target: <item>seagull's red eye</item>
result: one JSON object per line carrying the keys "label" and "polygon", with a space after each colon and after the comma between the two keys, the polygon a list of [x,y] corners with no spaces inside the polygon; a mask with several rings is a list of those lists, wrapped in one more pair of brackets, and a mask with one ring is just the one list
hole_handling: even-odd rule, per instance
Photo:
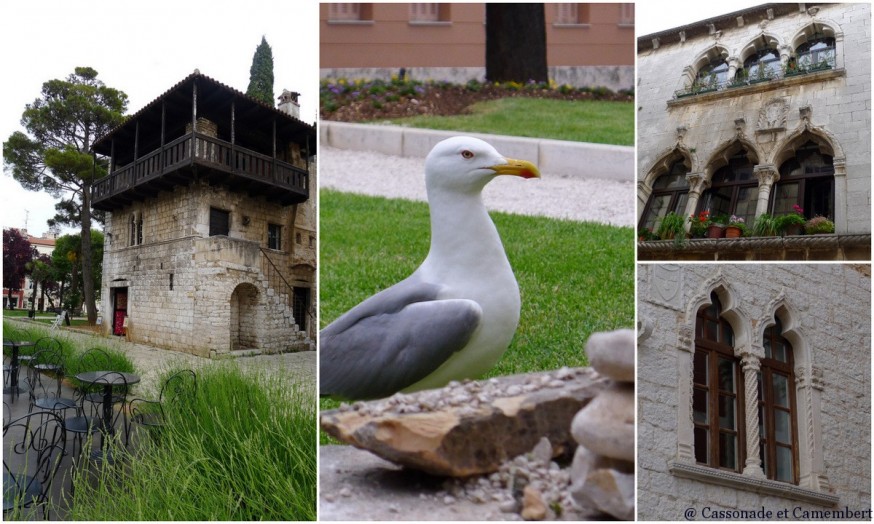
{"label": "seagull's red eye", "polygon": [[470,159],[474,157],[474,153],[468,150],[463,150],[461,153],[462,157],[465,159]]}

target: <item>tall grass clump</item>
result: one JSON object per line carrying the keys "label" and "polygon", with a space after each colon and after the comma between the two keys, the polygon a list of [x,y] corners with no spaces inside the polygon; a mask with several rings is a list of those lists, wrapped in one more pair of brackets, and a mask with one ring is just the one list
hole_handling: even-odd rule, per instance
{"label": "tall grass clump", "polygon": [[315,395],[313,389],[291,384],[278,373],[244,372],[233,362],[198,370],[196,394],[190,398],[179,397],[176,402],[165,406],[167,426],[149,431],[136,427],[125,459],[112,465],[100,465],[96,477],[83,473],[75,474],[69,519],[74,520],[227,520],[244,521],[261,520],[284,521],[316,520],[316,422]]}
{"label": "tall grass clump", "polygon": [[[76,343],[72,340],[63,336],[57,336],[42,326],[25,327],[19,326],[15,323],[3,321],[3,338],[7,340],[35,342],[44,337],[52,337],[59,341],[64,359],[64,367],[67,377],[73,377],[79,373],[87,371],[103,371],[83,367],[79,361],[79,356],[91,347],[97,347],[103,350],[109,355],[110,363],[109,370],[133,373],[137,371],[132,360],[124,353],[117,349],[104,346],[90,346],[86,347]],[[35,348],[21,348],[21,354],[31,354]],[[11,355],[11,349],[4,348],[4,354]]]}

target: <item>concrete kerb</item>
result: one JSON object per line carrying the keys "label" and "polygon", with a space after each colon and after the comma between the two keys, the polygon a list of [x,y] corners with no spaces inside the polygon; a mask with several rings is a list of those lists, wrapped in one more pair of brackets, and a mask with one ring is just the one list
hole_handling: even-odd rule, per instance
{"label": "concrete kerb", "polygon": [[[596,178],[624,182],[634,182],[635,176],[634,147],[620,146],[475,133],[465,133],[471,136],[486,140],[507,156],[534,161],[541,171],[578,178]],[[376,152],[392,156],[424,158],[437,142],[459,134],[453,131],[441,131],[383,125],[358,124],[339,122],[321,121],[319,125],[320,144],[346,150]]]}

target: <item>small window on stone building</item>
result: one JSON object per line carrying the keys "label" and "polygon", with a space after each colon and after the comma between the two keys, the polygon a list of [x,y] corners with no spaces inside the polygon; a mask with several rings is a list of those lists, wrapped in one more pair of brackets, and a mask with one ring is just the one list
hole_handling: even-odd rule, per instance
{"label": "small window on stone building", "polygon": [[295,236],[295,238],[296,244],[300,245],[302,242],[302,237],[300,232],[297,232]]}
{"label": "small window on stone building", "polygon": [[129,237],[129,246],[133,246],[136,245],[137,231],[136,218],[136,214],[131,214],[130,218]]}
{"label": "small window on stone building", "polygon": [[315,241],[315,237],[311,235],[309,237],[309,248],[314,248]]}
{"label": "small window on stone building", "polygon": [[281,250],[281,226],[279,225],[270,223],[268,226],[268,230],[267,247],[270,249]]}
{"label": "small window on stone building", "polygon": [[142,212],[138,213],[138,218],[136,226],[136,245],[143,245],[143,219]]}
{"label": "small window on stone building", "polygon": [[796,427],[796,409],[793,350],[790,344],[782,335],[783,328],[779,318],[775,318],[776,324],[766,329],[763,339],[765,358],[760,361],[760,370],[758,374],[758,390],[760,453],[763,470],[768,479],[798,484],[798,468]]}
{"label": "small window on stone building", "polygon": [[744,218],[746,224],[754,224],[758,193],[758,181],[753,172],[754,165],[747,156],[746,150],[741,149],[728,159],[728,164],[718,169],[712,178],[711,187],[703,193],[698,211],[709,210],[711,217],[723,216],[727,217],[734,215]]}
{"label": "small window on stone building", "polygon": [[223,210],[210,207],[209,236],[214,236],[221,235],[226,236],[229,234],[230,218],[230,212]]}
{"label": "small window on stone building", "polygon": [[805,218],[810,219],[817,215],[828,217],[834,220],[834,169],[832,157],[821,152],[819,145],[812,141],[809,141],[795,150],[795,155],[780,166],[780,178],[772,191],[771,202],[772,215],[781,215],[791,213],[796,205],[802,207]]}
{"label": "small window on stone building", "polygon": [[653,184],[653,190],[645,209],[639,226],[643,229],[648,229],[652,231],[657,231],[661,222],[665,215],[672,211],[680,215],[685,215],[689,189],[689,184],[685,176],[689,171],[681,158],[671,165],[670,171],[657,178]]}
{"label": "small window on stone building", "polygon": [[172,291],[174,288],[174,275],[175,274],[171,273],[169,275],[169,289]]}
{"label": "small window on stone building", "polygon": [[716,293],[711,293],[711,305],[704,306],[698,311],[696,323],[695,350],[693,365],[693,393],[694,455],[697,463],[715,468],[740,472],[744,463],[743,421],[744,415],[743,381],[739,359],[734,355],[732,327],[721,316],[722,307]]}

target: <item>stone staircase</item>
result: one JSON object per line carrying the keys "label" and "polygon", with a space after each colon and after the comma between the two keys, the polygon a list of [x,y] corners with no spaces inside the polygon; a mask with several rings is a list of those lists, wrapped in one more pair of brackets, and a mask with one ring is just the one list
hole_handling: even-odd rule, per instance
{"label": "stone staircase", "polygon": [[262,268],[260,282],[267,304],[268,311],[278,313],[277,317],[268,320],[268,322],[278,322],[283,326],[294,326],[292,339],[279,341],[278,347],[282,347],[284,351],[293,352],[315,350],[315,341],[310,338],[305,330],[301,330],[297,324],[293,312],[293,290],[274,263],[262,249]]}

